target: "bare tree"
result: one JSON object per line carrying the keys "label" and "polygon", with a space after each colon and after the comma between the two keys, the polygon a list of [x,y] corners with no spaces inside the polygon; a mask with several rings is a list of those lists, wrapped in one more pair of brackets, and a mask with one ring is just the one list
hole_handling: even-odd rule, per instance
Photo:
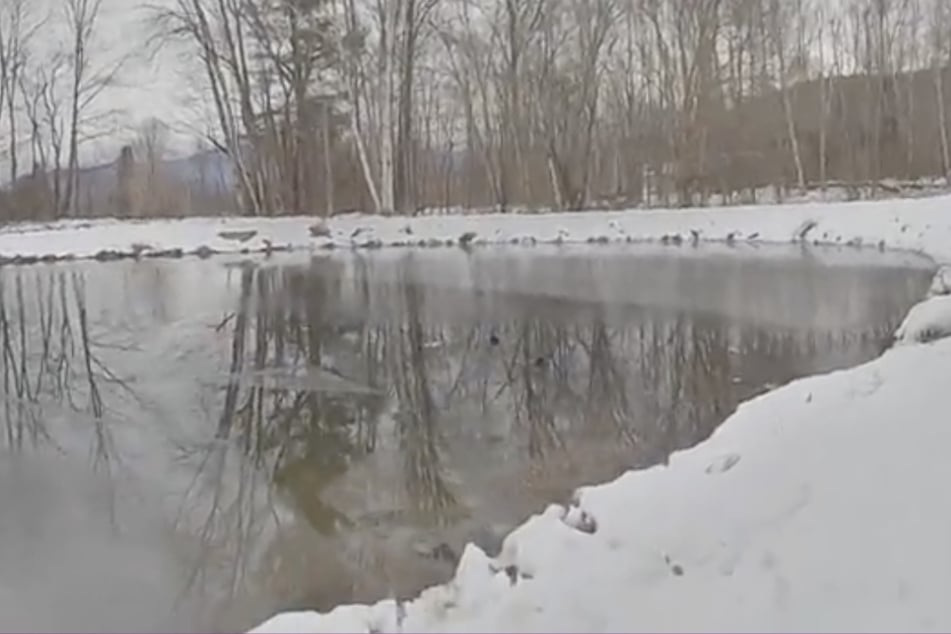
{"label": "bare tree", "polygon": [[11,182],[15,182],[19,174],[19,114],[17,110],[17,96],[21,78],[26,62],[27,53],[37,32],[44,21],[35,19],[27,0],[11,0],[0,7],[0,120],[5,118],[8,138],[7,144],[9,176]]}
{"label": "bare tree", "polygon": [[[756,198],[771,187],[780,200],[793,189],[844,187],[851,192],[877,188],[885,177],[911,179],[951,172],[947,125],[948,15],[943,0],[847,0],[837,3],[791,0],[178,0],[158,12],[160,32],[192,45],[217,128],[208,140],[231,160],[242,207],[248,214],[334,213],[338,207],[407,213],[429,205],[583,208],[604,204],[701,204]],[[53,140],[66,132],[61,151],[65,172],[75,172],[72,126],[39,126],[52,166],[57,151]],[[66,179],[58,201],[73,206],[74,180]],[[55,109],[53,101],[35,98],[33,112]],[[79,10],[84,4],[95,15],[96,0],[68,0]],[[24,94],[18,100],[24,115],[31,100]],[[62,72],[45,83],[64,84]]]}
{"label": "bare tree", "polygon": [[71,78],[69,102],[67,179],[60,212],[66,215],[76,215],[77,196],[79,173],[80,118],[83,111],[109,82],[110,77],[98,77],[91,83],[91,66],[89,52],[102,5],[102,0],[66,0],[64,6],[71,44],[69,58],[71,69]]}
{"label": "bare tree", "polygon": [[949,145],[944,77],[946,69],[951,61],[951,12],[945,3],[936,0],[933,5],[932,19],[930,25],[931,63],[934,80],[935,97],[936,101],[938,134],[941,160],[941,167],[943,174],[946,178],[951,178],[951,151]]}
{"label": "bare tree", "polygon": [[[764,18],[768,24],[767,28],[773,51],[777,61],[776,72],[788,138],[795,166],[797,183],[801,192],[806,189],[806,179],[788,86],[790,70],[787,51],[791,39],[788,25],[804,12],[803,1],[799,0],[794,4],[777,0],[769,0]],[[795,8],[795,12],[789,10]]]}

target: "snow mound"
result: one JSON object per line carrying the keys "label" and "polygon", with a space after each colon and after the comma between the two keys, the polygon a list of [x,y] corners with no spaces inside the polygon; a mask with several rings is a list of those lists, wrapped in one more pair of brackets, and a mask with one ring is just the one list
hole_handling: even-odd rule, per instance
{"label": "snow mound", "polygon": [[896,332],[895,338],[898,343],[925,343],[946,337],[951,335],[951,295],[938,295],[930,298],[914,306]]}
{"label": "snow mound", "polygon": [[951,266],[942,266],[936,273],[929,291],[929,296],[936,296],[951,295]]}

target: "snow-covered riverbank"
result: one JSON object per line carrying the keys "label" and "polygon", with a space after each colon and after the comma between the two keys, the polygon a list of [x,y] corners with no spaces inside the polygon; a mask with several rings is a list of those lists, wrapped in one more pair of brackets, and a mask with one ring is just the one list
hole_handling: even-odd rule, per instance
{"label": "snow-covered riverbank", "polygon": [[652,241],[688,246],[698,241],[718,241],[734,245],[764,242],[800,242],[907,249],[926,252],[933,257],[951,260],[951,196],[924,199],[704,209],[615,212],[587,212],[541,215],[485,215],[406,217],[381,217],[356,214],[336,217],[325,225],[310,216],[267,219],[239,218],[194,218],[179,220],[123,221],[110,219],[65,221],[47,224],[23,224],[0,227],[0,257],[3,261],[28,262],[40,259],[140,256],[258,252],[271,250],[498,244],[635,242]]}
{"label": "snow-covered riverbank", "polygon": [[[454,580],[402,605],[388,600],[372,606],[343,606],[326,615],[304,612],[277,615],[255,631],[498,631],[951,630],[951,606],[945,598],[951,583],[951,512],[944,503],[951,465],[945,453],[951,439],[946,410],[948,376],[951,371],[951,339],[931,340],[951,332],[951,309],[945,296],[917,306],[900,330],[901,344],[871,363],[846,371],[801,380],[745,404],[703,444],[673,456],[669,465],[625,474],[613,482],[580,490],[572,507],[551,506],[508,535],[501,554],[492,560],[474,546],[467,547]],[[696,240],[718,240],[738,248],[749,242],[824,242],[920,251],[940,263],[951,263],[951,197],[907,201],[656,212],[406,218],[341,217],[330,222],[328,235],[311,236],[312,219],[183,221],[11,227],[0,231],[0,253],[7,259],[168,252],[236,252],[278,247],[311,248],[459,243],[663,241],[686,249]]]}

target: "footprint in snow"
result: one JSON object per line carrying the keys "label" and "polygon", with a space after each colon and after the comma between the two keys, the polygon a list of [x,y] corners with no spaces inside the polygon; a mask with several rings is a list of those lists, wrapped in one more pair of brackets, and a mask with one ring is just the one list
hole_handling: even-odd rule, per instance
{"label": "footprint in snow", "polygon": [[682,566],[678,564],[673,562],[669,555],[664,555],[664,559],[671,572],[675,576],[684,576],[684,570]]}
{"label": "footprint in snow", "polygon": [[734,467],[741,460],[741,454],[731,453],[719,457],[706,467],[705,472],[711,475],[725,473]]}

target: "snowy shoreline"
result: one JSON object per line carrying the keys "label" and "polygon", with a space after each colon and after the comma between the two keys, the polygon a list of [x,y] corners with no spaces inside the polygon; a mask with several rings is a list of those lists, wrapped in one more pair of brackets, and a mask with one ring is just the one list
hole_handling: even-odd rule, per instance
{"label": "snowy shoreline", "polygon": [[[951,358],[951,339],[933,340],[951,334],[951,300],[937,296],[916,306],[899,330],[899,344],[874,361],[852,369],[802,379],[743,404],[706,442],[672,456],[669,465],[626,473],[612,482],[580,489],[571,508],[553,505],[512,532],[495,559],[468,545],[454,579],[402,604],[387,600],[371,606],[342,606],[327,614],[296,612],[277,615],[252,632],[381,631],[610,631],[951,630],[951,608],[944,589],[951,586],[951,514],[943,503],[951,471],[945,449],[951,438],[944,411]],[[700,210],[609,212],[525,216],[337,217],[326,225],[329,235],[311,236],[314,218],[66,222],[50,226],[22,225],[0,228],[0,257],[10,263],[44,259],[199,254],[420,245],[659,242],[670,246],[712,241],[736,248],[757,243],[835,244],[917,252],[940,266],[951,264],[951,197],[925,199]],[[935,291],[951,291],[951,278],[943,268],[936,278]]]}
{"label": "snowy shoreline", "polygon": [[27,263],[65,259],[115,259],[127,257],[179,257],[187,255],[241,254],[307,250],[519,244],[593,244],[654,242],[672,246],[688,246],[702,242],[717,242],[730,245],[769,243],[801,243],[904,250],[923,253],[939,261],[951,261],[951,221],[944,212],[951,208],[951,195],[932,198],[836,203],[820,203],[677,210],[598,211],[546,214],[505,214],[386,217],[353,214],[335,217],[324,223],[317,218],[305,216],[270,218],[194,218],[167,220],[129,220],[103,219],[17,224],[0,227],[0,263]]}

